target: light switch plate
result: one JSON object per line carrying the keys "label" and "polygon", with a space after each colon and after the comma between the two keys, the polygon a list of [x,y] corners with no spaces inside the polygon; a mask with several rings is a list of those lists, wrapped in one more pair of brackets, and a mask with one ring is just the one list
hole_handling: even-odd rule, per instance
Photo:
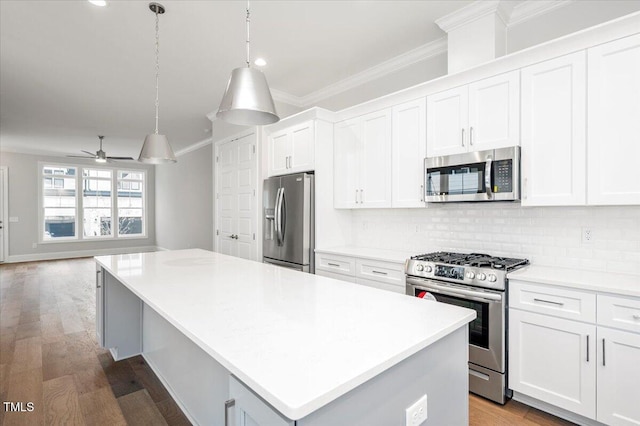
{"label": "light switch plate", "polygon": [[405,426],[419,426],[428,418],[427,413],[427,395],[425,394],[412,405],[406,409],[405,422]]}

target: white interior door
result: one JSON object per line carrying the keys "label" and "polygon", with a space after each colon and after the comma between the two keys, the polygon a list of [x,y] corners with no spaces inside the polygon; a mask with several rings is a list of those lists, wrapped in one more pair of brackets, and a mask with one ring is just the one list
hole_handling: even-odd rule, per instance
{"label": "white interior door", "polygon": [[255,147],[255,134],[250,134],[230,141],[221,143],[216,146],[216,251],[225,254],[256,260],[256,218],[257,212],[255,204],[256,190],[256,177],[257,169]]}
{"label": "white interior door", "polygon": [[8,253],[8,235],[7,231],[8,211],[8,178],[7,167],[0,167],[0,262],[4,262]]}

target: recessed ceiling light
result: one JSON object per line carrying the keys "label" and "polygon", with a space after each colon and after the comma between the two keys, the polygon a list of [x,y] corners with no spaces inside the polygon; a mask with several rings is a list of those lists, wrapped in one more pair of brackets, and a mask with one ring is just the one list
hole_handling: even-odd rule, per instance
{"label": "recessed ceiling light", "polygon": [[257,58],[254,62],[255,65],[261,67],[266,65],[267,63],[265,59],[261,58]]}
{"label": "recessed ceiling light", "polygon": [[103,7],[105,7],[107,4],[108,3],[104,0],[87,0],[92,4],[96,6]]}

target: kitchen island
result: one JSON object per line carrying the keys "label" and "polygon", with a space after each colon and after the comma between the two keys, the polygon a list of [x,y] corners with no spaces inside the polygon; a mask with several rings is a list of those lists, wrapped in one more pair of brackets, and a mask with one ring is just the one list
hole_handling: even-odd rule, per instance
{"label": "kitchen island", "polygon": [[[195,424],[223,425],[229,420],[239,425],[405,425],[405,410],[426,394],[426,424],[468,424],[467,324],[476,317],[475,311],[406,296],[202,250],[191,249],[97,257],[97,336],[100,344],[110,349],[115,360],[142,354],[188,417]],[[225,400],[235,400],[233,408]]]}

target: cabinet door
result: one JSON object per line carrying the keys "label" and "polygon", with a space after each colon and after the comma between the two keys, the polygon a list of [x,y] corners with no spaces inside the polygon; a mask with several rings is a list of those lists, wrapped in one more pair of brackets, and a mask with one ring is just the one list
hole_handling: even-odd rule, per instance
{"label": "cabinet door", "polygon": [[604,327],[598,327],[598,382],[597,421],[611,425],[640,425],[640,409],[639,398],[640,392],[638,388],[640,381],[640,334],[625,332]]}
{"label": "cabinet door", "polygon": [[474,151],[499,148],[520,145],[520,70],[510,72],[475,82],[468,86],[469,95],[469,150]]}
{"label": "cabinet door", "polygon": [[422,98],[417,100],[393,107],[392,112],[392,207],[424,207],[424,189],[423,191],[424,159],[426,155],[426,99]]}
{"label": "cabinet door", "polygon": [[104,288],[103,284],[104,280],[104,273],[102,267],[96,264],[96,338],[98,343],[102,348],[105,344],[104,339]]}
{"label": "cabinet door", "polygon": [[522,146],[521,151],[522,173],[522,205],[532,206],[553,205],[584,205],[586,201],[586,67],[586,53],[581,51],[522,69]]}
{"label": "cabinet door", "polygon": [[357,206],[359,202],[359,184],[358,180],[359,166],[358,162],[360,130],[358,118],[341,122],[336,124],[334,130],[334,208],[353,208]]}
{"label": "cabinet door", "polygon": [[428,96],[427,99],[427,156],[432,157],[467,152],[468,136],[465,132],[468,127],[468,86],[463,86]]}
{"label": "cabinet door", "polygon": [[640,143],[638,143],[640,132],[640,34],[638,34],[588,49],[588,185],[588,203],[604,205],[640,204],[640,180],[638,176],[638,158],[640,158]]}
{"label": "cabinet door", "polygon": [[239,381],[235,377],[231,376],[229,380],[229,395],[234,401],[235,426],[293,426],[295,422],[286,418],[256,395]]}
{"label": "cabinet door", "polygon": [[268,139],[269,146],[268,165],[268,174],[270,176],[288,173],[289,161],[288,157],[290,154],[290,138],[291,136],[289,132],[285,130],[272,134]]}
{"label": "cabinet door", "polygon": [[596,414],[595,410],[596,398],[596,327],[592,325],[514,309],[509,309],[509,384],[511,389],[584,416],[594,419]]}
{"label": "cabinet door", "polygon": [[360,199],[359,207],[391,207],[391,109],[381,111],[365,115],[361,119],[362,136],[360,142],[360,177],[359,181]]}
{"label": "cabinet door", "polygon": [[314,170],[314,157],[315,149],[314,145],[315,137],[313,121],[308,121],[297,126],[293,127],[289,130],[290,136],[289,168],[288,173],[296,173],[306,171]]}

